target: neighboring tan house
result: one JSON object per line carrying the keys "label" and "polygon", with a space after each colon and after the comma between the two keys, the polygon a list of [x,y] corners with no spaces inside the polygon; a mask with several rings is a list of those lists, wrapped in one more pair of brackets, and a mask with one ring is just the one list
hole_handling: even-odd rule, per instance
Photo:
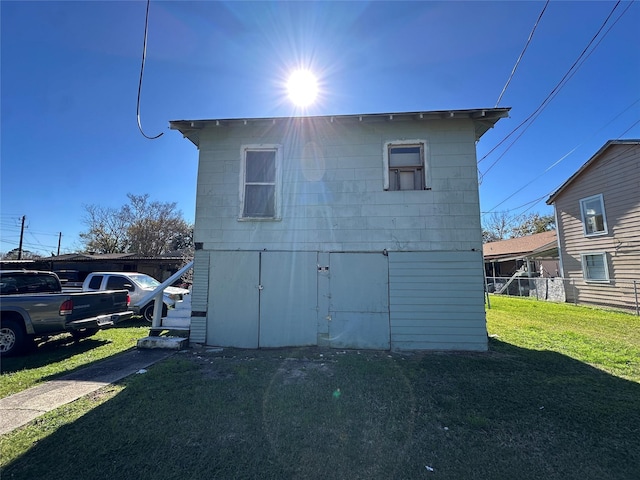
{"label": "neighboring tan house", "polygon": [[475,143],[501,118],[508,116],[509,108],[282,118],[171,121],[170,128],[178,130],[199,149],[199,159],[194,240],[196,245],[190,340],[197,343],[247,348],[317,345],[341,348],[487,350],[483,287],[482,245]]}
{"label": "neighboring tan house", "polygon": [[529,276],[554,277],[560,276],[558,256],[556,230],[536,234],[487,243],[483,244],[483,252],[486,277],[510,277],[518,272],[522,272]]}
{"label": "neighboring tan house", "polygon": [[635,310],[640,282],[640,140],[610,140],[556,191],[546,202],[555,207],[562,275],[572,282],[566,286],[567,301],[582,304],[594,304]]}

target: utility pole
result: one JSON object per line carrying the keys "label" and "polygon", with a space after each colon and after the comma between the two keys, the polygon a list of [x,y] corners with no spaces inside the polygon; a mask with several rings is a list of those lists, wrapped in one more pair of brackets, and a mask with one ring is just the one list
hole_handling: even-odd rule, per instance
{"label": "utility pole", "polygon": [[20,237],[18,253],[18,260],[22,260],[23,247],[22,249],[23,243],[24,226],[25,222],[26,216],[22,215],[22,221]]}
{"label": "utility pole", "polygon": [[57,252],[57,256],[61,255],[60,254],[60,252],[61,242],[62,232],[59,232],[59,236]]}

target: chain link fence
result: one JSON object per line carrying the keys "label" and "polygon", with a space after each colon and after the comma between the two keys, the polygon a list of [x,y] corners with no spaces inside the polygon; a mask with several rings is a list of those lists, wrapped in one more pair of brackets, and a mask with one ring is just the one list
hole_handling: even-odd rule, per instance
{"label": "chain link fence", "polygon": [[640,315],[640,280],[613,280],[606,282],[586,282],[581,279],[569,279],[558,277],[538,277],[516,276],[514,277],[486,277],[486,291],[491,294],[534,298],[544,301],[573,303],[577,305],[597,306],[623,310]]}

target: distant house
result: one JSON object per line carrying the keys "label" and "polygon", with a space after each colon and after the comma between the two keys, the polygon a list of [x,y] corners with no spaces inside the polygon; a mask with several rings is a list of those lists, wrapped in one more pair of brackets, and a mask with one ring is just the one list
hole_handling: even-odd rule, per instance
{"label": "distant house", "polygon": [[92,254],[86,253],[74,253],[19,261],[11,260],[1,260],[1,265],[3,269],[18,268],[49,270],[58,273],[63,283],[75,283],[82,282],[89,273],[99,271],[138,272],[145,273],[161,281],[168,279],[171,275],[179,270],[185,263],[184,255],[178,252],[157,256],[146,256],[135,253]]}
{"label": "distant house", "polygon": [[[610,140],[574,174],[546,201],[555,207],[557,221],[558,241],[563,276],[571,281],[571,286],[566,287],[567,301],[583,304],[603,305],[629,309],[635,308],[637,291],[640,287],[640,140]],[[637,283],[634,290],[634,279]]]}
{"label": "distant house", "polygon": [[195,257],[192,301],[191,342],[248,348],[317,345],[341,348],[487,350],[483,294],[482,247],[475,142],[510,110],[508,108],[307,117],[171,121],[170,128],[178,130],[199,149],[195,229]]}
{"label": "distant house", "polygon": [[488,277],[510,277],[520,271],[535,276],[549,277],[560,275],[556,230],[536,234],[487,243],[483,244],[483,252],[485,267],[485,272]]}

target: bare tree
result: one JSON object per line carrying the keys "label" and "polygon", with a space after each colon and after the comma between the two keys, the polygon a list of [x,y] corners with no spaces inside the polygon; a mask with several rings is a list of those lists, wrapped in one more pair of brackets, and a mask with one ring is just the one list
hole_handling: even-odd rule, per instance
{"label": "bare tree", "polygon": [[139,195],[127,194],[131,204],[124,206],[122,212],[128,223],[127,231],[130,250],[146,255],[159,255],[171,251],[177,240],[189,235],[190,225],[183,219],[180,211],[176,209],[177,202],[165,203],[154,201],[149,201],[149,194]]}
{"label": "bare tree", "polygon": [[494,212],[488,217],[483,226],[483,242],[485,243],[503,240],[509,238],[515,225],[515,218],[506,212]]}
{"label": "bare tree", "polygon": [[555,229],[555,220],[553,215],[541,215],[538,213],[533,213],[519,216],[509,215],[508,212],[494,212],[485,222],[483,226],[483,241],[484,243],[497,241],[530,235]]}
{"label": "bare tree", "polygon": [[83,206],[87,214],[83,222],[89,227],[88,231],[81,233],[80,237],[86,250],[101,253],[138,253],[144,255],[155,256],[179,249],[174,247],[189,248],[189,237],[192,245],[193,227],[182,218],[182,214],[177,208],[177,202],[167,202],[149,201],[149,194],[139,195],[128,194],[129,204],[125,205],[119,209],[107,208],[94,205]]}
{"label": "bare tree", "polygon": [[[0,253],[0,258],[4,260],[17,260],[19,256],[19,249],[15,248],[5,253]],[[28,250],[23,249],[21,254],[22,259],[34,259],[43,258],[40,254],[32,252]]]}
{"label": "bare tree", "polygon": [[128,247],[127,228],[127,223],[120,210],[108,207],[103,207],[96,205],[83,205],[86,214],[83,219],[83,223],[88,226],[88,230],[79,235],[86,251],[100,253],[125,253]]}

